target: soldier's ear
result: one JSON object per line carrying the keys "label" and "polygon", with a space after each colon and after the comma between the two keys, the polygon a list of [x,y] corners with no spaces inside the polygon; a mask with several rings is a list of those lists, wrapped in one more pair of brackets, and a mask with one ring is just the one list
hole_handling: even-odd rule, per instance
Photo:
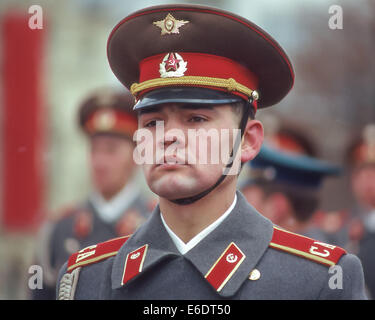
{"label": "soldier's ear", "polygon": [[263,141],[264,135],[263,126],[261,122],[257,120],[249,120],[246,125],[242,141],[241,150],[241,162],[246,162],[254,159],[259,152]]}

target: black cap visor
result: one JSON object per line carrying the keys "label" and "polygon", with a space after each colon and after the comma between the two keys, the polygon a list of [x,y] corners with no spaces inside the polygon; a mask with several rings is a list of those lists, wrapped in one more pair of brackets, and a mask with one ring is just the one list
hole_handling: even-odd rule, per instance
{"label": "black cap visor", "polygon": [[134,110],[146,109],[150,107],[154,107],[158,105],[170,103],[178,103],[201,104],[219,105],[237,103],[235,102],[245,101],[241,97],[225,92],[204,88],[193,88],[189,87],[177,88],[172,88],[162,88],[146,93],[138,102],[134,107]]}

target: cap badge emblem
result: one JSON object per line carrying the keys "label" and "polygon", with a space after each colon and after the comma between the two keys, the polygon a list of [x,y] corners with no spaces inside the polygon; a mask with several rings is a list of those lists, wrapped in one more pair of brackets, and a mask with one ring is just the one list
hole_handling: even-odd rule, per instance
{"label": "cap badge emblem", "polygon": [[110,110],[100,110],[95,116],[94,122],[97,130],[109,130],[114,126],[116,119],[114,113]]}
{"label": "cap badge emblem", "polygon": [[184,76],[185,71],[186,73],[187,67],[186,69],[187,64],[179,54],[175,53],[168,53],[163,59],[162,63],[160,63],[160,67],[159,71],[162,78],[171,77],[179,77]]}
{"label": "cap badge emblem", "polygon": [[152,23],[161,29],[161,35],[170,34],[179,34],[179,28],[184,25],[188,23],[189,23],[189,21],[179,20],[175,19],[169,12],[168,14],[164,20],[156,21]]}

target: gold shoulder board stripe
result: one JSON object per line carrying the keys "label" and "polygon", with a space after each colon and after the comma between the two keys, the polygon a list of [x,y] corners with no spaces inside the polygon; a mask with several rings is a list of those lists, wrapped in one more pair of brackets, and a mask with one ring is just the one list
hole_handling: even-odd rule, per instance
{"label": "gold shoulder board stripe", "polygon": [[68,267],[67,269],[69,272],[73,270],[78,267],[82,266],[103,260],[112,256],[116,255],[118,251],[114,251],[114,252],[107,253],[99,256],[94,257],[94,258],[82,261]]}
{"label": "gold shoulder board stripe", "polygon": [[335,265],[335,263],[329,260],[316,256],[313,255],[299,250],[284,246],[274,243],[271,242],[270,245],[271,247],[292,253],[293,254],[297,255],[316,261],[330,266]]}
{"label": "gold shoulder board stripe", "polygon": [[123,236],[125,237],[120,237],[103,242],[96,245],[92,245],[85,248],[77,252],[70,256],[67,267],[68,272],[70,272],[76,268],[101,261],[117,254],[121,247],[131,236]]}

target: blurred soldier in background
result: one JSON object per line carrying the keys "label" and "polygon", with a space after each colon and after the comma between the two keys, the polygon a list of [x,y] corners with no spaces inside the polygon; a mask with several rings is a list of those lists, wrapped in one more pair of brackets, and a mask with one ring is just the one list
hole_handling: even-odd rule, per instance
{"label": "blurred soldier in background", "polygon": [[347,246],[349,239],[349,232],[348,228],[349,216],[347,210],[340,210],[326,211],[318,210],[314,216],[314,222],[324,233],[327,239],[327,242],[336,245],[343,247]]}
{"label": "blurred soldier in background", "polygon": [[135,178],[136,166],[133,160],[133,151],[135,146],[132,138],[137,126],[137,115],[133,112],[134,98],[128,91],[116,92],[110,89],[106,89],[90,96],[82,103],[79,112],[79,123],[81,128],[87,136],[90,144],[90,155],[89,160],[93,189],[86,200],[80,204],[64,210],[58,216],[57,221],[48,221],[40,232],[39,244],[36,255],[36,264],[43,267],[43,289],[32,290],[32,299],[55,299],[55,287],[58,270],[72,253],[84,247],[113,238],[133,233],[147,217],[148,208],[142,197]]}
{"label": "blurred soldier in background", "polygon": [[[269,146],[277,149],[295,153],[298,154],[303,154],[311,156],[315,155],[314,147],[310,141],[308,140],[296,130],[290,127],[281,126],[278,119],[269,114],[267,117],[262,120],[266,127],[265,136],[265,142],[267,142]],[[256,173],[253,169],[240,185],[240,189],[247,199],[249,203],[253,206],[260,212],[264,214],[263,207],[266,199],[265,190],[266,186],[270,183],[269,170],[262,171],[259,167]]]}
{"label": "blurred soldier in background", "polygon": [[264,215],[264,210],[263,210],[266,198],[265,189],[267,182],[267,173],[263,171],[263,174],[256,174],[252,171],[249,178],[245,179],[245,181],[240,184],[239,188],[247,200],[256,210]]}
{"label": "blurred soldier in background", "polygon": [[368,124],[363,131],[363,137],[357,140],[349,149],[348,156],[349,156],[351,171],[351,185],[354,197],[356,202],[350,213],[352,219],[349,230],[351,243],[349,248],[358,255],[362,262],[364,271],[366,285],[369,291],[369,295],[373,300],[375,297],[375,124]]}
{"label": "blurred soldier in background", "polygon": [[250,164],[250,176],[241,188],[250,203],[256,199],[256,203],[261,209],[262,214],[278,225],[293,232],[317,239],[323,242],[327,242],[327,236],[315,224],[313,218],[319,205],[319,191],[325,177],[336,175],[340,172],[337,167],[318,160],[313,157],[314,149],[311,143],[304,137],[295,131],[288,129],[281,129],[278,133],[268,138],[257,157]]}

